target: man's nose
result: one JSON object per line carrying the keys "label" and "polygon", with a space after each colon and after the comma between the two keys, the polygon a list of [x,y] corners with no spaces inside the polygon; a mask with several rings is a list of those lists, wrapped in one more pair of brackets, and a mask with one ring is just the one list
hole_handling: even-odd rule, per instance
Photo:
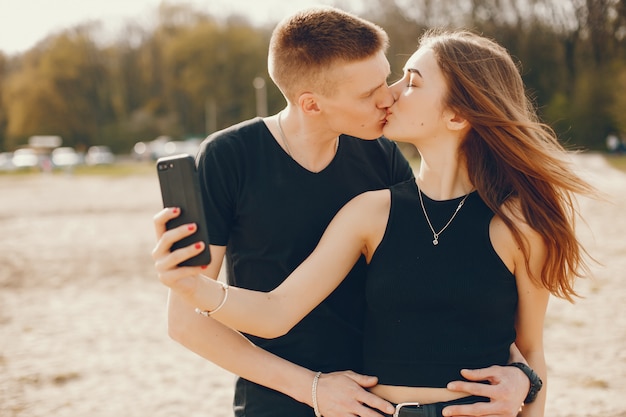
{"label": "man's nose", "polygon": [[390,86],[385,86],[387,87],[383,89],[382,97],[379,103],[379,107],[382,108],[387,108],[391,106],[395,101],[396,99]]}

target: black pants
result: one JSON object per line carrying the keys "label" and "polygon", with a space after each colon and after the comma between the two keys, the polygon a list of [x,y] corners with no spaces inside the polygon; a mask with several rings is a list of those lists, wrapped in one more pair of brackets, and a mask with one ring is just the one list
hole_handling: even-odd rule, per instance
{"label": "black pants", "polygon": [[313,410],[309,405],[297,401],[288,396],[260,385],[251,382],[239,377],[236,383],[234,402],[234,417],[315,417]]}

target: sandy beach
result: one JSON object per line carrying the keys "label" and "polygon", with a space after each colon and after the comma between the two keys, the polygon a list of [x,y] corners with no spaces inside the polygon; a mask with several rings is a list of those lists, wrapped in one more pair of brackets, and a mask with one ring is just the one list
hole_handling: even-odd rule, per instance
{"label": "sandy beach", "polygon": [[[230,406],[234,376],[189,352],[169,339],[166,332],[165,289],[156,279],[150,255],[154,242],[152,217],[161,206],[156,175],[113,177],[33,174],[22,176],[0,176],[0,417],[196,417],[232,417]],[[626,417],[626,174],[612,169],[600,155],[576,156],[580,171],[610,197],[610,201],[580,200],[584,221],[579,227],[580,237],[600,264],[592,266],[594,277],[578,281],[577,289],[583,297],[574,304],[552,298],[544,332],[549,375],[547,417]]]}

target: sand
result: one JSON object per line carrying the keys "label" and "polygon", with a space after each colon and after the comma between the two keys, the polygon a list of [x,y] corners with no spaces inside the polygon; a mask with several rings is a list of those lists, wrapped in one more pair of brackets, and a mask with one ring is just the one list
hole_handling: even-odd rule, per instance
{"label": "sand", "polygon": [[[123,417],[232,416],[230,405],[234,376],[191,353],[167,338],[165,309],[166,290],[156,279],[150,255],[154,242],[152,218],[161,205],[156,176],[102,177],[33,174],[24,176],[0,176],[0,417]],[[611,168],[598,154],[576,157],[582,173],[609,196],[610,203],[585,199],[580,202],[585,224],[580,224],[580,236],[601,265],[593,265],[594,279],[579,280],[577,288],[585,298],[573,305],[555,298],[550,302],[545,331],[545,346],[550,375],[546,416],[556,417],[585,416],[626,417],[626,316],[623,305],[626,298],[626,175]]]}

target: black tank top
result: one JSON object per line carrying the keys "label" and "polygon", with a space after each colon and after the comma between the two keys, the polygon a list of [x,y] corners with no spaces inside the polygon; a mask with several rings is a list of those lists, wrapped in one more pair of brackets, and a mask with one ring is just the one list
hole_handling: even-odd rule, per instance
{"label": "black tank top", "polygon": [[[364,344],[365,374],[377,376],[381,384],[423,387],[445,387],[449,381],[461,379],[459,371],[464,368],[473,369],[506,364],[509,356],[509,347],[516,337],[514,325],[518,298],[515,279],[494,250],[489,237],[489,225],[494,214],[485,204],[476,192],[471,193],[452,222],[439,237],[438,245],[433,245],[433,235],[423,214],[415,181],[410,180],[391,187],[391,208],[386,232],[369,265],[367,279],[367,307]],[[424,205],[435,231],[440,230],[450,218],[462,198],[444,201],[434,201],[423,195]]]}

